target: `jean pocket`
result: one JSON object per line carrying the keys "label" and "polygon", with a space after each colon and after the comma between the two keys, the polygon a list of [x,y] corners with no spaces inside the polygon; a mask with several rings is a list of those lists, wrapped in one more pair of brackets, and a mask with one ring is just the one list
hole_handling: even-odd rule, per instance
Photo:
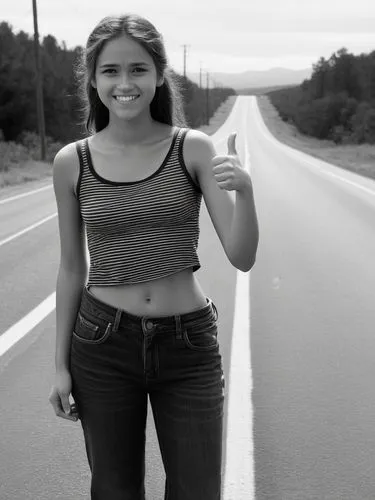
{"label": "jean pocket", "polygon": [[76,319],[75,326],[73,332],[73,337],[79,341],[84,343],[93,344],[100,344],[106,341],[112,332],[112,323],[103,321],[99,321],[95,322],[89,319],[83,315],[81,311],[79,311]]}
{"label": "jean pocket", "polygon": [[194,327],[184,328],[183,332],[183,336],[184,342],[186,347],[192,350],[199,351],[210,351],[215,349],[219,346],[217,335],[218,334],[217,325],[215,320],[211,320],[208,324],[206,321],[204,325],[198,325]]}

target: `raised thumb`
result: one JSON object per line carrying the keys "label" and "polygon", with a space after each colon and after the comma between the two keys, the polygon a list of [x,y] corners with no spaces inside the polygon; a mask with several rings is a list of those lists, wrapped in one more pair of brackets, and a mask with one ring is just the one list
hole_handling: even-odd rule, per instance
{"label": "raised thumb", "polygon": [[237,155],[236,146],[235,144],[237,133],[232,133],[228,138],[228,154],[233,155]]}

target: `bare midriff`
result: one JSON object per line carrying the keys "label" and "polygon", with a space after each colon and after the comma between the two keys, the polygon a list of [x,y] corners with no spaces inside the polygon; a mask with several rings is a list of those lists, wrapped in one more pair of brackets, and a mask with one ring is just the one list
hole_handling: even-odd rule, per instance
{"label": "bare midriff", "polygon": [[203,292],[197,279],[192,271],[192,267],[167,277],[137,284],[106,286],[90,285],[89,292],[102,301],[112,306],[126,311],[139,316],[163,316],[187,313],[199,309],[207,304],[205,295]]}

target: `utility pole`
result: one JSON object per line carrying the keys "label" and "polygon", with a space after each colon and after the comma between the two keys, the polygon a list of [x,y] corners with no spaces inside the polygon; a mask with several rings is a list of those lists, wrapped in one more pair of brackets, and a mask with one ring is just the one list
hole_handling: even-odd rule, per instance
{"label": "utility pole", "polygon": [[206,75],[206,124],[209,125],[209,87],[209,72],[207,72]]}
{"label": "utility pole", "polygon": [[187,49],[188,45],[185,44],[183,45],[184,49],[184,62],[183,69],[184,67],[183,71],[184,79],[186,79],[186,63]]}
{"label": "utility pole", "polygon": [[43,90],[42,69],[40,53],[39,48],[39,38],[37,16],[37,9],[36,0],[32,0],[33,8],[34,32],[34,45],[35,53],[36,75],[36,87],[37,107],[38,125],[38,129],[40,137],[41,153],[41,160],[45,162],[46,152],[46,147],[45,128],[44,115],[43,94]]}

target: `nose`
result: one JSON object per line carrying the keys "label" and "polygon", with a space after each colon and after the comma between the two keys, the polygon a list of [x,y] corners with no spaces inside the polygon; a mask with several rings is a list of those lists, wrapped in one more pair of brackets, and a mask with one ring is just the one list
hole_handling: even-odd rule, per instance
{"label": "nose", "polygon": [[127,88],[132,86],[131,75],[125,72],[122,72],[120,76],[119,87],[123,88],[123,87]]}

